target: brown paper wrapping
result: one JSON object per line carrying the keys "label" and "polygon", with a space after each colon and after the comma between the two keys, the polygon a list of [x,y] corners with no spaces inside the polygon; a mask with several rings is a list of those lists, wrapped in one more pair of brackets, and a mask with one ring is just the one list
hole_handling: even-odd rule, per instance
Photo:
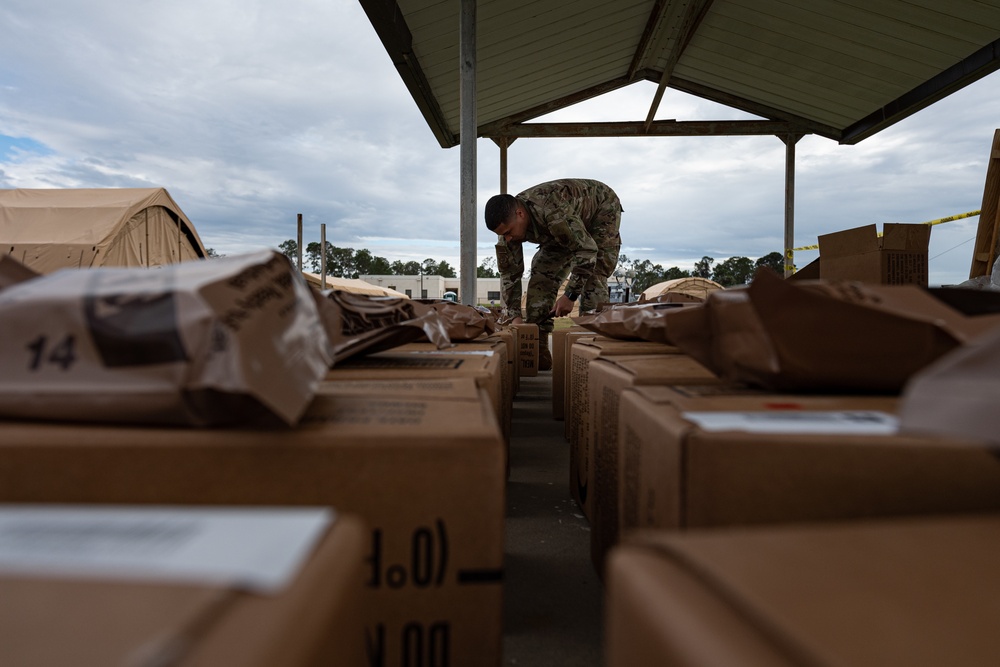
{"label": "brown paper wrapping", "polygon": [[0,416],[32,419],[121,422],[204,426],[228,424],[265,417],[293,425],[306,409],[330,364],[331,352],[309,289],[284,256],[271,250],[243,255],[175,264],[158,268],[106,268],[62,271],[30,279],[0,291]]}
{"label": "brown paper wrapping", "polygon": [[379,352],[411,342],[427,340],[441,349],[451,345],[445,321],[433,307],[406,298],[370,296],[335,290],[321,293],[314,289],[313,293],[319,307],[325,329],[333,347],[333,357],[331,365],[355,356]]}

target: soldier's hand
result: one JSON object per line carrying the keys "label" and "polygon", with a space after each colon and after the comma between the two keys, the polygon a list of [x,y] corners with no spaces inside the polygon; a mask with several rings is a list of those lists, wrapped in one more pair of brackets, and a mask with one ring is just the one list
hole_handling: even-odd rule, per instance
{"label": "soldier's hand", "polygon": [[555,317],[561,317],[569,314],[573,309],[575,305],[575,302],[571,300],[564,295],[560,295],[556,301],[554,306],[550,314]]}
{"label": "soldier's hand", "polygon": [[518,317],[513,318],[510,323],[512,325],[518,325],[523,324],[523,318],[520,316],[516,316]]}

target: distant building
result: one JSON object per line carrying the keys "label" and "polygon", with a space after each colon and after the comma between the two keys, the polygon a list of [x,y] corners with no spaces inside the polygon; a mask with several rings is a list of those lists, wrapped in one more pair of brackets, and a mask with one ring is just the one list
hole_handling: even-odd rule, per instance
{"label": "distant building", "polygon": [[[412,298],[444,298],[445,292],[456,292],[459,302],[464,302],[461,294],[459,278],[450,278],[434,275],[361,275],[360,279],[372,284],[392,289],[403,293]],[[500,278],[478,278],[477,283],[477,293],[475,303],[487,306],[492,302],[499,306],[501,302]],[[522,278],[522,293],[527,290],[528,278]]]}

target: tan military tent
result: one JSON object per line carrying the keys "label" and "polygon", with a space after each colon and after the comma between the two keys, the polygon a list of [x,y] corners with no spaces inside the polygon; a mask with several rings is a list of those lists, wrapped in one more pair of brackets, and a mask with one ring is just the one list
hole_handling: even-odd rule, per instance
{"label": "tan military tent", "polygon": [[82,268],[106,266],[150,267],[205,257],[206,251],[192,223],[163,188],[128,188],[124,189],[0,189],[0,254],[7,254],[40,273],[49,273],[62,268]]}
{"label": "tan military tent", "polygon": [[640,301],[650,300],[671,293],[679,293],[703,299],[707,298],[708,293],[723,288],[721,284],[711,280],[699,277],[685,277],[661,282],[646,288],[641,294]]}
{"label": "tan military tent", "polygon": [[[359,279],[351,279],[326,276],[326,289],[340,290],[352,293],[374,296],[386,296],[404,298],[409,298],[404,293],[385,287],[378,286]],[[317,287],[321,287],[322,282],[319,274],[303,271],[303,275],[307,282]]]}

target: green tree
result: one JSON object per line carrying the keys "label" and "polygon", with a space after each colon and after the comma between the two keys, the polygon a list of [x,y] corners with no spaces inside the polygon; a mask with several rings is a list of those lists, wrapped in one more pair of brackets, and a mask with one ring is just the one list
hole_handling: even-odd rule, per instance
{"label": "green tree", "polygon": [[728,258],[717,265],[714,270],[711,278],[716,282],[726,287],[746,284],[752,279],[754,270],[754,264],[749,258],[740,256]]}
{"label": "green tree", "polygon": [[[293,266],[297,266],[298,262],[298,244],[296,240],[293,239],[289,239],[279,244],[278,249],[279,251],[290,259]],[[302,270],[302,267],[297,267],[301,270]]]}
{"label": "green tree", "polygon": [[399,275],[418,275],[422,274],[423,270],[422,265],[418,262],[412,260],[403,264],[403,272]]}
{"label": "green tree", "polygon": [[662,277],[663,281],[691,277],[691,272],[679,268],[675,266],[664,271]]}
{"label": "green tree", "polygon": [[225,254],[221,254],[217,252],[214,248],[206,248],[206,259],[213,259],[218,258],[225,257]]}
{"label": "green tree", "polygon": [[353,274],[355,278],[360,275],[386,275],[391,274],[392,269],[390,263],[385,258],[373,255],[367,248],[356,251],[353,258],[354,270]]}
{"label": "green tree", "polygon": [[437,261],[431,258],[427,258],[422,262],[421,267],[421,273],[424,275],[438,275],[438,265]]}
{"label": "green tree", "polygon": [[457,273],[454,268],[446,260],[442,260],[437,265],[436,275],[448,278],[457,278]]}
{"label": "green tree", "polygon": [[754,265],[755,269],[765,266],[772,269],[780,276],[784,276],[784,260],[783,255],[779,252],[772,252],[757,259]]}
{"label": "green tree", "polygon": [[477,268],[477,278],[495,278],[500,277],[496,267],[496,261],[494,257],[486,257]]}
{"label": "green tree", "polygon": [[[327,242],[326,249],[326,274],[329,276],[346,277],[354,275],[354,250],[350,248],[340,248]],[[306,250],[309,266],[314,273],[321,273],[322,267],[321,243],[317,242],[312,242],[307,245]]]}
{"label": "green tree", "polygon": [[704,255],[703,258],[695,263],[694,268],[692,272],[692,276],[710,279],[712,274],[712,270],[711,265],[714,263],[715,259]]}
{"label": "green tree", "polygon": [[392,269],[390,263],[386,258],[379,256],[375,256],[369,271],[369,275],[388,275],[392,274]]}

